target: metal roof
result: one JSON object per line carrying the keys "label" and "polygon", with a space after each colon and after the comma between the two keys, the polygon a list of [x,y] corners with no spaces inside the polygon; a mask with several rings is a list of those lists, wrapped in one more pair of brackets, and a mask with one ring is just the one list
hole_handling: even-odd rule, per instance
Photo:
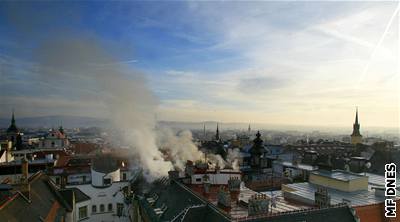
{"label": "metal roof", "polygon": [[[360,206],[367,205],[384,202],[385,197],[380,196],[376,196],[374,191],[370,190],[366,190],[351,192],[340,191],[335,189],[327,188],[328,192],[331,197],[331,204],[335,204],[342,203],[344,199],[351,201],[351,206]],[[318,186],[307,182],[302,183],[297,183],[284,185],[293,190],[294,191],[284,191],[286,195],[284,195],[291,198],[291,199],[309,203],[314,203],[314,196]],[[397,196],[400,197],[400,195]]]}
{"label": "metal roof", "polygon": [[348,181],[361,178],[365,176],[349,172],[339,170],[329,171],[320,170],[320,171],[313,172],[312,174],[328,177],[339,180],[344,181]]}
{"label": "metal roof", "polygon": [[317,170],[319,168],[316,166],[314,166],[306,164],[299,163],[297,164],[293,164],[292,162],[286,161],[278,161],[275,163],[280,164],[287,167],[295,168],[304,170],[311,171]]}

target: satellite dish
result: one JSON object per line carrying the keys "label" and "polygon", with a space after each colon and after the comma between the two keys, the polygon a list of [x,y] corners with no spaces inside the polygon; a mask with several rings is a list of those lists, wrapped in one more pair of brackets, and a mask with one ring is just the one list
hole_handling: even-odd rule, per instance
{"label": "satellite dish", "polygon": [[350,166],[347,164],[346,163],[344,167],[345,171],[350,171]]}
{"label": "satellite dish", "polygon": [[365,165],[365,166],[368,170],[371,166],[371,163],[369,162],[368,161]]}

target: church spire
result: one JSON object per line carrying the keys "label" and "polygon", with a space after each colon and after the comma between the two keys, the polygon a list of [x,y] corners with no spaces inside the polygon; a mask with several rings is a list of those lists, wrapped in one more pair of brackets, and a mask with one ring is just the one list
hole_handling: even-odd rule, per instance
{"label": "church spire", "polygon": [[13,109],[12,114],[11,125],[15,125],[15,118],[14,111]]}
{"label": "church spire", "polygon": [[360,132],[360,125],[358,119],[358,107],[356,107],[356,112],[355,121],[353,125],[353,131],[351,135],[351,143],[354,144],[361,143],[362,141],[362,136]]}
{"label": "church spire", "polygon": [[358,107],[356,107],[356,111],[355,124],[358,124]]}
{"label": "church spire", "polygon": [[251,127],[249,123],[248,127],[248,131],[250,134],[251,130]]}
{"label": "church spire", "polygon": [[17,128],[15,119],[14,110],[12,112],[12,116],[10,125],[7,130],[7,132],[18,132],[18,128]]}
{"label": "church spire", "polygon": [[216,136],[216,140],[219,141],[220,140],[219,129],[219,125],[217,122]]}

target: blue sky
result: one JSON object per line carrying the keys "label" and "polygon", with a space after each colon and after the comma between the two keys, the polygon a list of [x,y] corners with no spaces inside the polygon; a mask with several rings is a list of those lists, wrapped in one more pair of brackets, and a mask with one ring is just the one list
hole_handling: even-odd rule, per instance
{"label": "blue sky", "polygon": [[[397,6],[396,2],[195,2],[98,2],[94,1],[86,2],[0,2],[0,64],[2,97],[0,116],[8,116],[13,106],[21,116],[51,115],[60,114],[80,115],[91,111],[89,104],[84,112],[75,110],[88,102],[82,99],[82,87],[66,80],[64,85],[47,85],[35,77],[35,64],[39,56],[37,48],[56,37],[65,36],[96,38],[118,61],[144,73],[151,89],[159,99],[158,118],[169,120],[194,121],[212,120],[226,122],[259,122],[275,124],[314,125],[349,125],[353,120],[354,107],[359,105],[365,125],[376,126],[399,126],[399,76],[397,71],[398,59],[398,14],[391,20]],[[20,103],[29,104],[28,108]]]}

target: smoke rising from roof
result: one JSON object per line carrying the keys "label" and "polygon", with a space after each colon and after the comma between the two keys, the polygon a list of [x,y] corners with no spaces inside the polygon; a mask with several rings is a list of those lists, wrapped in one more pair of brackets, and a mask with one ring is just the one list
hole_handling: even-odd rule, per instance
{"label": "smoke rising from roof", "polygon": [[[79,92],[69,92],[71,96],[78,96],[82,100],[96,103],[96,107],[101,107],[99,111],[105,114],[112,124],[112,128],[119,131],[124,144],[128,145],[136,156],[147,180],[151,181],[159,177],[168,175],[168,171],[174,169],[183,170],[187,160],[197,161],[202,159],[204,155],[192,141],[192,135],[190,131],[182,131],[177,134],[170,129],[165,127],[157,128],[155,116],[158,103],[157,99],[148,88],[144,75],[127,64],[119,62],[110,55],[95,38],[81,36],[77,38],[54,38],[41,46],[37,49],[39,78],[51,85],[58,84],[69,84],[78,85],[85,91]],[[218,163],[220,167],[230,165],[218,155],[211,155],[209,160],[214,163]],[[89,116],[92,114],[84,113]]]}
{"label": "smoke rising from roof", "polygon": [[137,155],[146,177],[150,180],[154,178],[167,175],[168,171],[173,167],[172,162],[164,160],[163,154],[159,150],[156,142],[155,123],[155,112],[158,101],[147,87],[144,76],[139,72],[126,65],[119,63],[102,48],[100,43],[92,38],[61,38],[50,41],[38,48],[37,54],[39,55],[39,67],[41,76],[46,82],[53,83],[64,81],[68,84],[78,84],[92,93],[87,94],[83,92],[79,94],[82,98],[95,101],[105,110],[98,110],[105,113],[111,123],[113,128],[120,131],[123,139],[122,143],[128,144],[131,148],[133,152]]}

